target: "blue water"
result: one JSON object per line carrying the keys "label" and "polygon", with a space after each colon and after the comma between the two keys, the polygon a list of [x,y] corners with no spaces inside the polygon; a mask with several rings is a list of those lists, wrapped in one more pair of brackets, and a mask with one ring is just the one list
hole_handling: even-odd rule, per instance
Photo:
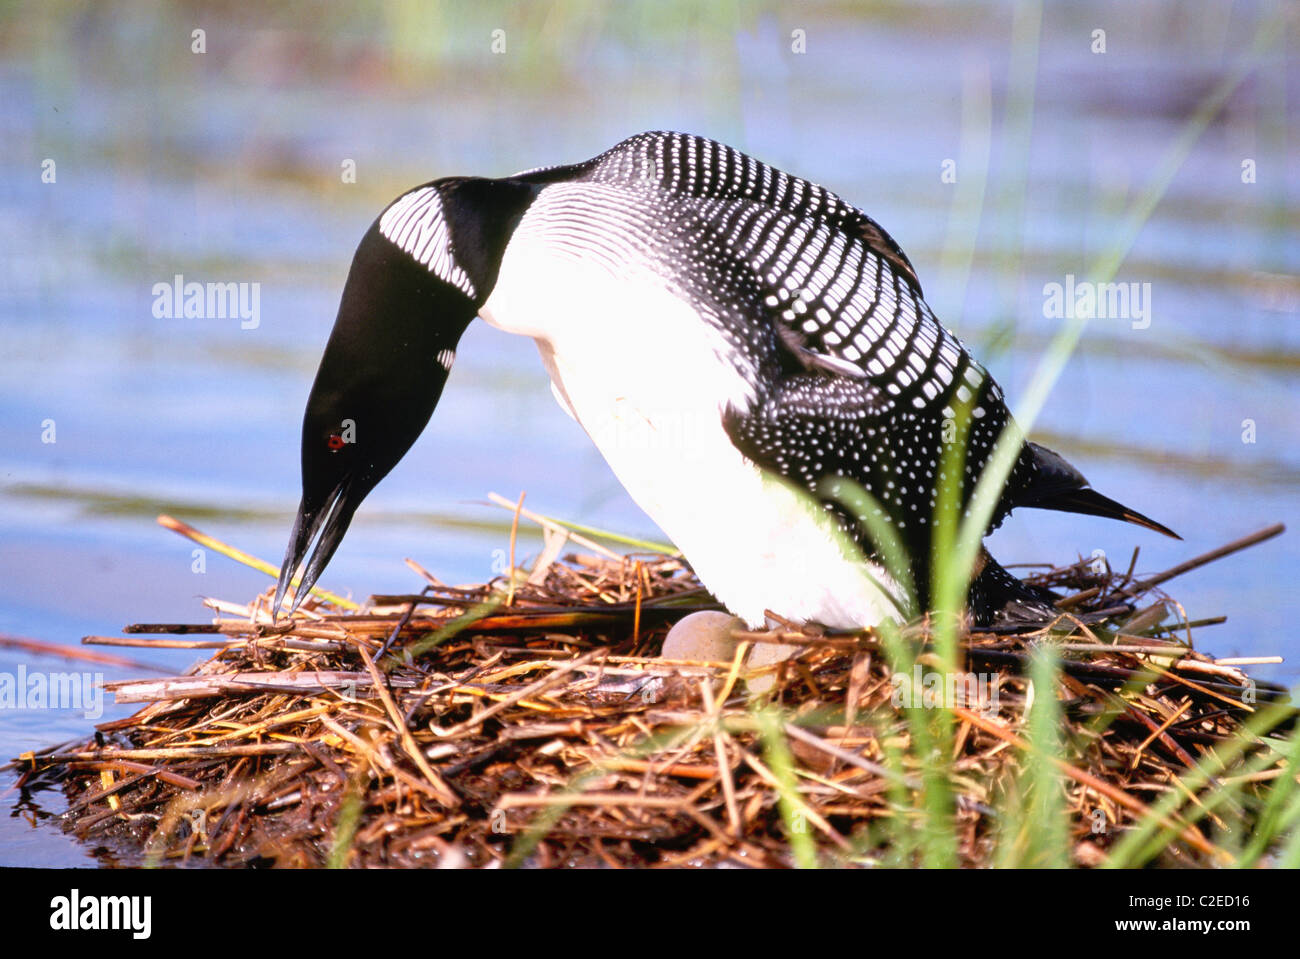
{"label": "blue water", "polygon": [[[0,409],[0,633],[69,645],[135,621],[204,621],[203,595],[247,602],[268,579],[210,554],[204,574],[191,571],[193,545],[153,524],[164,511],[277,563],[297,501],[299,416],[357,240],[387,201],[412,184],[450,173],[498,174],[587,157],[640,129],[675,128],[711,135],[833,188],[880,220],[908,252],[936,309],[986,361],[1013,399],[1020,396],[1060,321],[1044,317],[1044,284],[1087,276],[1205,95],[1244,56],[1268,2],[1202,14],[1159,3],[1048,5],[1036,47],[1013,44],[1012,14],[1000,6],[936,4],[886,10],[873,19],[838,4],[761,5],[689,16],[676,6],[480,6],[472,13],[405,3],[354,12],[98,5],[81,11],[19,3],[0,13],[0,333],[5,344]],[[1106,521],[1055,514],[1016,514],[989,542],[1002,562],[1061,561],[1101,548],[1121,563],[1140,545],[1139,570],[1155,571],[1280,519],[1295,528],[1300,437],[1299,70],[1275,47],[1195,143],[1118,270],[1117,280],[1151,284],[1151,326],[1093,320],[1034,429],[1105,491],[1179,529],[1184,544]],[[360,596],[420,586],[401,560],[410,555],[447,582],[483,581],[508,534],[501,512],[480,504],[491,489],[553,514],[656,539],[660,535],[630,501],[579,428],[554,405],[533,345],[478,324],[467,333],[442,403],[426,435],[364,506],[323,585]],[[1283,654],[1290,661],[1255,674],[1294,685],[1300,648],[1293,629],[1298,535],[1293,533],[1169,584],[1193,617],[1227,614],[1229,623],[1201,631],[1199,643],[1221,655]],[[237,319],[155,319],[152,288],[180,273],[188,280],[260,283],[261,325],[245,331]],[[83,736],[90,722],[73,710],[0,710],[0,756]],[[0,817],[0,862],[93,862],[58,833]],[[0,671],[67,668],[63,662],[0,649]],[[198,653],[129,651],[134,658],[180,670]],[[1088,37],[1102,22],[1109,52],[1091,54]],[[489,53],[490,31],[506,29],[507,53]],[[207,29],[207,53],[189,52],[194,27]],[[789,51],[794,28],[806,30],[807,54]],[[1241,183],[1242,158],[1256,160],[1257,182]],[[941,182],[944,160],[957,160],[957,184]],[[343,160],[356,161],[357,183],[341,182]],[[56,161],[56,183],[40,182],[44,159]],[[1242,443],[1243,420],[1254,421],[1256,442]]]}

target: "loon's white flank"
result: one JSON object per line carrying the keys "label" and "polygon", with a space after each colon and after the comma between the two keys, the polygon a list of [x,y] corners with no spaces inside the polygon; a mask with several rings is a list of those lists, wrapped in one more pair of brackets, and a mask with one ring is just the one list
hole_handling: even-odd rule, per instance
{"label": "loon's white flank", "polygon": [[[556,208],[540,201],[525,216],[506,248],[495,288],[479,314],[494,327],[535,338],[559,402],[583,426],[630,495],[690,561],[700,579],[728,609],[756,628],[764,625],[764,609],[775,606],[787,618],[845,628],[874,625],[893,611],[893,603],[877,584],[891,581],[875,564],[852,562],[823,511],[766,474],[738,451],[722,426],[726,406],[747,410],[753,401],[752,384],[738,369],[722,333],[698,314],[635,250],[608,249],[595,256],[583,245],[563,242],[564,223],[546,214]],[[635,237],[635,230],[608,232],[611,237]],[[571,188],[549,187],[546,192],[572,193]]]}

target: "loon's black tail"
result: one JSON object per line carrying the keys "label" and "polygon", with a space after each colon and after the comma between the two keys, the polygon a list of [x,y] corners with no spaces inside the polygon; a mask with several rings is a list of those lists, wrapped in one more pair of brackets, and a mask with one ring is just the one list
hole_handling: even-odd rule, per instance
{"label": "loon's black tail", "polygon": [[1162,524],[1103,495],[1088,487],[1087,480],[1060,455],[1051,450],[1034,443],[1026,443],[1037,469],[1033,481],[1018,497],[1015,505],[1080,513],[1127,521],[1180,540],[1180,536]]}
{"label": "loon's black tail", "polygon": [[1060,597],[1047,589],[1026,583],[997,563],[985,548],[981,547],[968,595],[968,607],[974,626],[987,626],[996,623],[1039,623],[1049,621],[1059,614],[1054,604]]}

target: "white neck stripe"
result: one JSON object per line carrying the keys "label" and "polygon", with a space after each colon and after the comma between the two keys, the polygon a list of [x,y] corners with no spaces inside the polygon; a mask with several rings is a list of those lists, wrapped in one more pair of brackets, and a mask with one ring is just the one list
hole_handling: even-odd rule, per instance
{"label": "white neck stripe", "polygon": [[475,287],[468,276],[455,260],[451,247],[451,240],[436,187],[428,186],[407,193],[390,206],[380,218],[379,227],[381,233],[441,279],[453,285],[470,297],[476,296]]}

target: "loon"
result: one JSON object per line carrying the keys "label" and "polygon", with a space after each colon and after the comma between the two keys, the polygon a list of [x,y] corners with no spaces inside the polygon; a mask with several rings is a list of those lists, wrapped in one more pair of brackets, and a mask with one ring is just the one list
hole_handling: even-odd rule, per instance
{"label": "loon", "polygon": [[[302,497],[271,608],[278,613],[291,579],[306,564],[290,610],[296,609],[335,552],[359,504],[406,453],[428,422],[444,388],[461,336],[476,315],[499,329],[534,338],[560,406],[585,429],[632,498],[679,548],[703,584],[736,616],[760,628],[768,611],[793,622],[852,629],[875,625],[899,608],[904,586],[885,568],[875,541],[841,494],[856,483],[905,548],[915,609],[928,609],[933,511],[947,462],[941,454],[961,410],[964,461],[959,500],[964,510],[1010,416],[1000,387],[929,309],[911,261],[879,224],[832,192],[709,139],[669,131],[635,135],[584,163],[535,169],[499,179],[459,176],[434,180],[402,194],[379,215],[359,243],[303,418]],[[1014,507],[1031,506],[1122,519],[1174,537],[1172,530],[1098,493],[1059,454],[1024,440],[988,529],[995,529]],[[971,617],[984,624],[1015,604],[1048,613],[1053,595],[1024,585],[983,550],[968,594]]]}

